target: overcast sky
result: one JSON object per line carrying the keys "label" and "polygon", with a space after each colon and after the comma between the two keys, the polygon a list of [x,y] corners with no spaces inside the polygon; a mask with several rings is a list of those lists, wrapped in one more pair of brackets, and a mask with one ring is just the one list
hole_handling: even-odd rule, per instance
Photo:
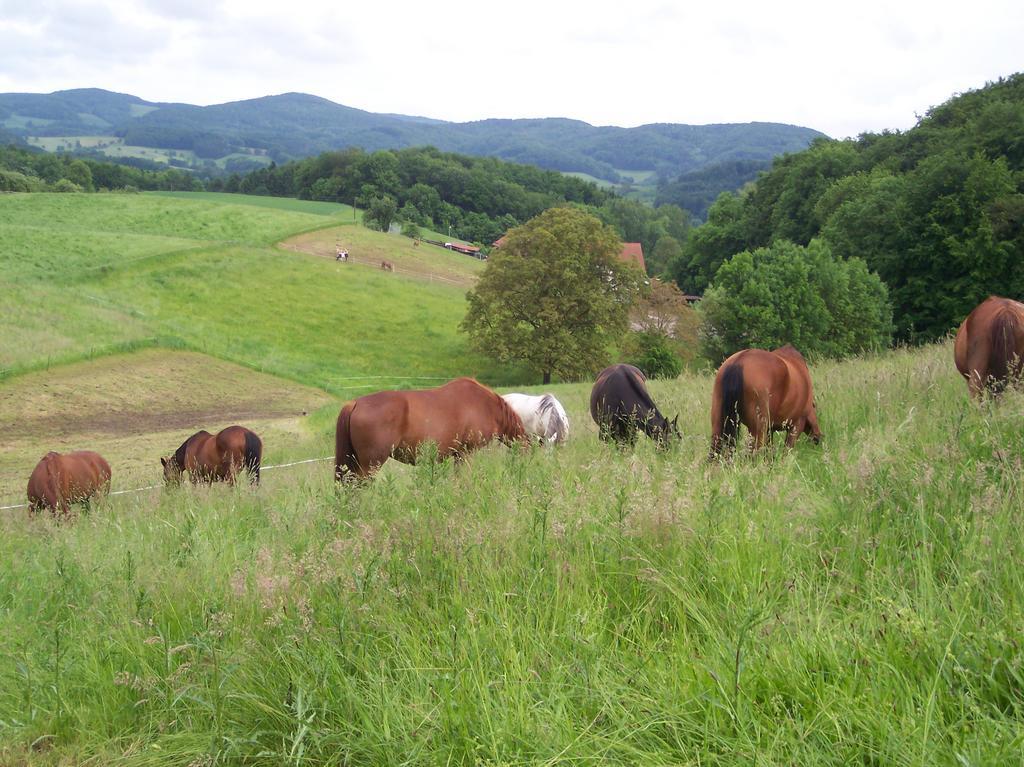
{"label": "overcast sky", "polygon": [[291,91],[311,93],[357,108],[462,121],[496,117],[572,117],[597,125],[633,126],[653,122],[692,123],[770,121],[807,125],[838,137],[879,130],[910,128],[925,110],[956,93],[1024,69],[1024,0],[956,2],[858,0],[837,5],[821,0],[663,2],[659,0],[516,0],[502,3],[479,0],[392,1],[299,0],[264,4],[251,0],[0,0],[0,91],[42,92],[92,86],[133,94],[148,100],[211,104]]}

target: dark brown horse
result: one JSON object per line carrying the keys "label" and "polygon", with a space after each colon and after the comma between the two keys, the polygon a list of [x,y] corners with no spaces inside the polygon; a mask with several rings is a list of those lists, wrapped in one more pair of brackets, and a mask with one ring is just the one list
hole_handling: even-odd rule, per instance
{"label": "dark brown horse", "polygon": [[677,425],[678,416],[670,422],[658,410],[646,387],[644,374],[636,367],[626,364],[615,364],[601,371],[592,389],[590,403],[591,416],[599,428],[599,437],[605,441],[614,441],[621,444],[634,444],[641,429],[660,446],[664,446],[673,438],[681,438]]}
{"label": "dark brown horse", "polygon": [[181,482],[182,473],[187,472],[193,483],[203,482],[226,481],[233,484],[238,473],[243,467],[248,471],[251,484],[259,484],[262,450],[262,442],[255,433],[244,427],[235,425],[228,427],[213,435],[203,429],[185,440],[173,455],[167,458],[161,458],[166,482]]}
{"label": "dark brown horse", "polygon": [[439,456],[459,458],[497,438],[506,444],[525,441],[526,435],[520,418],[499,395],[470,378],[459,378],[434,389],[405,391],[383,391],[361,397],[343,407],[337,420],[335,474],[338,481],[368,477],[390,458],[414,465],[419,446],[426,442],[436,443]]}
{"label": "dark brown horse", "polygon": [[30,476],[27,491],[30,512],[37,512],[46,507],[55,514],[58,510],[67,515],[70,511],[70,503],[87,502],[94,494],[108,492],[111,475],[110,465],[100,455],[92,451],[78,451],[62,454],[50,451],[40,460]]}
{"label": "dark brown horse", "polygon": [[970,395],[979,399],[986,389],[994,394],[999,393],[1011,379],[1020,378],[1024,364],[1024,304],[1007,298],[990,296],[970,313],[960,326],[955,341],[954,354],[956,367],[967,382]]}
{"label": "dark brown horse", "polygon": [[763,446],[774,431],[787,431],[786,447],[792,447],[801,433],[807,433],[817,445],[822,437],[816,415],[812,384],[808,368],[803,356],[792,346],[786,345],[770,352],[758,349],[743,350],[732,355],[719,368],[713,387],[711,417],[712,425],[711,458],[734,447],[740,423],[747,427],[752,439],[752,449],[756,450]]}

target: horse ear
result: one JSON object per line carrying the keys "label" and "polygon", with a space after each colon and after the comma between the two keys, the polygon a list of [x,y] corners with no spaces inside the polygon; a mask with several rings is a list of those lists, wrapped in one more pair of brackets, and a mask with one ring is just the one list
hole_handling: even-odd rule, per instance
{"label": "horse ear", "polygon": [[678,418],[679,416],[677,412],[677,415],[673,418],[672,423],[674,427],[678,427]]}
{"label": "horse ear", "polygon": [[165,457],[161,457],[160,459],[161,463],[162,466],[166,467],[167,463],[167,459]]}

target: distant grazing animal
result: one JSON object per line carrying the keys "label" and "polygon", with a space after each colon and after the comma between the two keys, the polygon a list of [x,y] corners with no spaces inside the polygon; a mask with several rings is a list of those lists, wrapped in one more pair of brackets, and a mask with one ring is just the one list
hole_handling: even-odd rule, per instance
{"label": "distant grazing animal", "polygon": [[187,473],[193,483],[223,481],[233,484],[238,473],[243,467],[248,471],[251,484],[259,484],[262,453],[262,442],[256,434],[247,428],[238,425],[228,427],[213,435],[203,429],[185,440],[172,456],[161,459],[166,483],[180,483],[183,473]]}
{"label": "distant grazing animal", "polygon": [[503,398],[521,419],[526,433],[539,439],[542,444],[561,444],[567,440],[569,432],[569,421],[564,409],[559,401],[551,394],[536,396],[518,393],[503,394]]}
{"label": "distant grazing animal", "polygon": [[646,377],[637,367],[625,364],[615,364],[601,371],[592,389],[590,403],[590,412],[599,429],[599,435],[602,440],[632,445],[636,442],[638,432],[642,431],[657,442],[659,446],[665,446],[673,439],[681,438],[677,423],[678,415],[670,422],[658,411],[646,387]]}
{"label": "distant grazing animal", "polygon": [[108,492],[111,476],[110,466],[100,455],[92,451],[78,451],[62,454],[51,451],[46,454],[35,467],[29,479],[27,490],[30,512],[35,513],[47,507],[54,515],[59,511],[65,515],[69,514],[71,503],[87,502],[94,494]]}
{"label": "distant grazing animal", "polygon": [[724,449],[730,450],[735,446],[740,422],[746,426],[752,438],[752,449],[756,450],[764,445],[774,431],[787,431],[786,447],[792,447],[801,433],[807,433],[817,445],[821,439],[809,370],[803,356],[790,344],[771,351],[748,349],[733,354],[719,368],[713,387],[711,418],[712,424],[711,457],[718,456]]}
{"label": "distant grazing animal", "polygon": [[390,262],[382,259],[381,264],[381,269],[385,271],[394,272],[394,265]]}
{"label": "distant grazing animal", "polygon": [[971,397],[980,398],[986,389],[993,394],[1000,393],[1011,380],[1020,378],[1024,364],[1024,304],[1007,298],[991,296],[973,310],[960,326],[955,339],[954,354],[956,367],[967,382]]}
{"label": "distant grazing animal", "polygon": [[525,441],[526,437],[520,418],[500,396],[471,378],[459,378],[434,389],[406,391],[383,391],[361,397],[343,406],[337,421],[335,475],[337,480],[346,481],[370,476],[390,458],[415,465],[418,447],[425,442],[436,443],[439,456],[459,458],[497,438],[506,444]]}

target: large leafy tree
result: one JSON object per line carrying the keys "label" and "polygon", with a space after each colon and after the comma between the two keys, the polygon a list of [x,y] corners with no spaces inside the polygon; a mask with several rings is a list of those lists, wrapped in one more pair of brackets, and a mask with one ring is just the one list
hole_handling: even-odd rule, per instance
{"label": "large leafy tree", "polygon": [[505,244],[493,253],[475,289],[468,294],[469,309],[461,325],[477,349],[501,361],[522,361],[542,373],[544,383],[549,383],[553,375],[573,379],[607,364],[610,344],[627,330],[628,313],[637,295],[643,275],[639,269],[620,260],[622,245],[615,231],[584,211],[569,206],[549,209],[508,233]]}

